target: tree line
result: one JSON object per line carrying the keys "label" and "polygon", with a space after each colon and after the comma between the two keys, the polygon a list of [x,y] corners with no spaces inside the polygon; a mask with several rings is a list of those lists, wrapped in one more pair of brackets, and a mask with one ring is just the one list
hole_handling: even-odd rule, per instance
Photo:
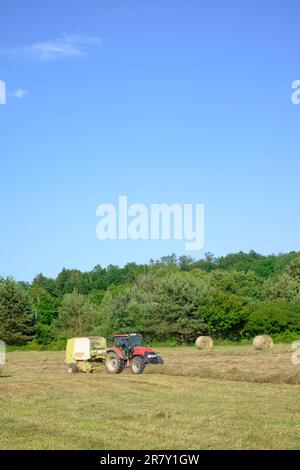
{"label": "tree line", "polygon": [[0,338],[10,345],[44,345],[63,344],[66,338],[74,336],[99,335],[110,337],[115,333],[136,332],[143,334],[150,341],[169,342],[173,344],[191,343],[199,335],[211,335],[216,339],[237,341],[250,338],[258,334],[270,334],[281,340],[293,339],[300,335],[300,252],[265,256],[252,251],[248,253],[239,252],[216,258],[213,254],[207,253],[204,259],[196,260],[187,256],[177,257],[173,254],[145,264],[128,263],[122,268],[112,265],[105,268],[98,265],[93,270],[86,272],[74,269],[63,269],[56,278],[50,278],[38,273],[32,283],[18,282],[11,278],[0,278]]}

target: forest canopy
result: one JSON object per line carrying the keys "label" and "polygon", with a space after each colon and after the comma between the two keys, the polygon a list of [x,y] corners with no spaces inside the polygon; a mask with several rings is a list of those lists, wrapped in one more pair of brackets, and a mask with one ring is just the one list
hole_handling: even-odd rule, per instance
{"label": "forest canopy", "polygon": [[211,335],[216,339],[237,341],[251,338],[257,334],[271,334],[282,340],[292,338],[300,333],[300,252],[266,256],[250,251],[229,254],[218,258],[207,252],[204,259],[196,260],[187,256],[177,257],[173,254],[145,264],[128,263],[123,268],[113,265],[102,267],[98,265],[86,273],[76,269],[63,269],[55,279],[38,274],[31,283],[17,282],[11,278],[0,278],[0,338],[10,345],[34,344],[47,346],[75,335],[102,335],[110,338],[114,333],[135,332],[143,334],[147,340],[177,344],[193,342],[198,335]]}

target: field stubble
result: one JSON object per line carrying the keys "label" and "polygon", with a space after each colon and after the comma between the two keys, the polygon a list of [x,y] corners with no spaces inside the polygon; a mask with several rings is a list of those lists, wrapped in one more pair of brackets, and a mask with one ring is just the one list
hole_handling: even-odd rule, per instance
{"label": "field stubble", "polygon": [[222,448],[231,449],[251,448],[260,449],[300,449],[300,366],[292,365],[290,347],[276,345],[273,352],[258,352],[247,346],[216,347],[213,351],[199,351],[191,347],[179,348],[157,348],[165,360],[165,365],[147,367],[143,375],[135,376],[126,370],[123,374],[115,376],[108,375],[103,368],[92,374],[81,374],[67,375],[65,368],[63,352],[14,352],[8,354],[8,363],[0,380],[0,449],[7,449],[218,449]]}

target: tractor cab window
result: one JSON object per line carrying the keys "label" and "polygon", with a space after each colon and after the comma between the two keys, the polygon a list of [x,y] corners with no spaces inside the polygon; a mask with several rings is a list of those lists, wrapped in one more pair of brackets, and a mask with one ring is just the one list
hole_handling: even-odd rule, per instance
{"label": "tractor cab window", "polygon": [[126,337],[115,337],[115,346],[120,348],[121,347],[128,347],[128,338]]}
{"label": "tractor cab window", "polygon": [[130,338],[130,345],[132,348],[138,346],[143,346],[143,342],[141,337],[137,335],[136,336],[132,336],[128,337]]}
{"label": "tractor cab window", "polygon": [[121,349],[123,353],[125,358],[127,359],[129,355],[130,351],[128,350],[130,349],[129,344],[128,337],[126,336],[121,336],[119,337],[115,337],[115,346],[120,349]]}

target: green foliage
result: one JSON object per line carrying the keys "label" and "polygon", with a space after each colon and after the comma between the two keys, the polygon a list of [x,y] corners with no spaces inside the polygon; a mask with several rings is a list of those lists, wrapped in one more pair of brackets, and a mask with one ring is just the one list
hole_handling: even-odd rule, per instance
{"label": "green foliage", "polygon": [[256,299],[260,298],[261,294],[262,287],[261,279],[255,272],[251,271],[244,272],[242,271],[231,271],[227,272],[219,269],[218,270],[214,270],[210,273],[208,278],[212,285],[226,292],[251,299]]}
{"label": "green foliage", "polygon": [[57,329],[55,325],[55,322],[53,322],[50,324],[37,323],[36,326],[35,330],[36,334],[36,340],[39,345],[46,345],[51,343],[51,342],[56,340],[57,336]]}
{"label": "green foliage", "polygon": [[58,308],[59,302],[57,298],[52,295],[45,289],[35,284],[33,284],[30,290],[30,296],[31,302],[33,306],[33,311],[35,319],[38,323],[45,324],[50,324],[53,320],[57,318],[58,314]]}
{"label": "green foliage", "polygon": [[145,324],[150,335],[160,340],[165,340],[169,337],[175,337],[182,343],[192,340],[196,334],[200,332],[204,335],[207,331],[207,327],[200,313],[200,308],[203,297],[209,288],[207,284],[203,282],[199,282],[195,277],[188,273],[182,272],[178,272],[166,276],[159,282],[149,300],[145,306]]}
{"label": "green foliage", "polygon": [[83,336],[87,336],[93,334],[97,334],[98,332],[96,325],[101,325],[101,320],[100,309],[89,301],[85,296],[74,291],[73,293],[64,295],[60,306],[58,310],[57,328],[60,333],[60,336],[66,337]]}
{"label": "green foliage", "polygon": [[260,334],[277,334],[289,331],[300,332],[300,307],[284,302],[260,302],[249,306],[245,309],[247,316],[247,322],[243,330],[244,336],[251,337]]}
{"label": "green foliage", "polygon": [[8,278],[6,279],[0,279],[0,337],[7,345],[21,345],[26,343],[31,338],[33,329],[32,328],[32,311],[28,293],[28,290],[22,286],[17,284],[13,279]]}
{"label": "green foliage", "polygon": [[275,343],[285,343],[290,344],[294,342],[295,341],[300,340],[300,332],[298,332],[286,330],[285,332],[274,334],[272,337]]}
{"label": "green foliage", "polygon": [[296,299],[300,292],[300,282],[292,276],[285,272],[280,275],[274,278],[267,279],[263,286],[262,293],[263,299],[272,301],[275,300],[280,300],[288,302],[292,302],[295,298]]}
{"label": "green foliage", "polygon": [[121,268],[112,264],[105,268],[98,265],[88,272],[64,268],[54,280],[39,273],[31,283],[17,283],[11,279],[0,280],[0,337],[11,344],[30,344],[39,348],[51,347],[56,342],[71,336],[98,334],[110,338],[113,333],[140,332],[148,341],[170,344],[193,343],[198,335],[211,335],[218,341],[244,341],[257,334],[289,335],[299,332],[300,287],[300,252],[265,256],[250,250],[250,253],[239,252],[217,258],[211,253],[206,253],[204,259],[196,260],[188,256],[169,255],[145,265],[130,263]]}
{"label": "green foliage", "polygon": [[296,281],[299,282],[300,280],[300,257],[295,257],[287,267],[286,270],[289,275]]}
{"label": "green foliage", "polygon": [[206,300],[206,302],[203,306],[203,319],[208,328],[207,333],[218,338],[226,338],[234,340],[239,340],[242,336],[242,331],[246,322],[247,316],[245,312],[245,305],[247,304],[247,300],[241,296],[217,289],[213,289],[210,293]]}

